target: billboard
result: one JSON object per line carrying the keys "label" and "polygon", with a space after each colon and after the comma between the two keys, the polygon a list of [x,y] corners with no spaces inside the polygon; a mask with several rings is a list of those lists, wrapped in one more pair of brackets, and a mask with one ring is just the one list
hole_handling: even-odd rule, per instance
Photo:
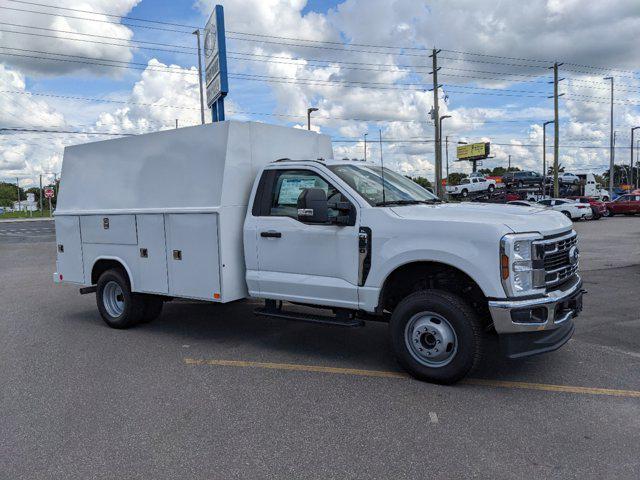
{"label": "billboard", "polygon": [[484,159],[488,157],[490,153],[490,142],[483,142],[481,143],[477,143],[461,145],[457,145],[457,161],[466,161]]}
{"label": "billboard", "polygon": [[[207,104],[209,108],[216,108],[215,104],[228,93],[228,86],[227,65],[225,36],[223,7],[217,4],[206,25],[205,30],[204,46],[206,90]],[[224,116],[223,112],[218,112],[222,114],[222,121]]]}

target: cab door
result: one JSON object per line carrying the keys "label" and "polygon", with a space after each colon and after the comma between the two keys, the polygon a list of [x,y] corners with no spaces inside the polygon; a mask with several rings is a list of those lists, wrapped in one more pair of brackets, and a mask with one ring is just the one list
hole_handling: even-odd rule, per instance
{"label": "cab door", "polygon": [[[256,200],[260,205],[253,208],[251,217],[245,224],[245,239],[252,229],[255,233],[256,271],[249,271],[249,262],[247,274],[254,282],[253,289],[249,280],[250,290],[259,289],[259,297],[292,301],[309,304],[326,305],[354,308],[358,308],[358,279],[359,259],[357,218],[356,225],[348,226],[333,223],[321,224],[309,224],[298,220],[297,201],[300,194],[305,188],[320,188],[326,191],[329,204],[339,201],[351,203],[352,209],[356,208],[355,202],[331,184],[318,168],[307,167],[303,168],[283,168],[266,171],[262,184],[262,201]],[[338,211],[330,209],[330,218],[338,215]]]}

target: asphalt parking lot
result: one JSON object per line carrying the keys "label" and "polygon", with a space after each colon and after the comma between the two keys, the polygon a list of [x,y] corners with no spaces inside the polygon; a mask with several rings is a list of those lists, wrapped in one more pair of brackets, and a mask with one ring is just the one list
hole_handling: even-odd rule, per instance
{"label": "asphalt parking lot", "polygon": [[640,478],[640,217],[619,217],[575,224],[580,235],[581,269],[588,294],[572,340],[557,352],[520,361],[507,361],[491,350],[483,367],[467,382],[447,388],[407,379],[391,357],[385,325],[372,323],[361,329],[306,325],[252,316],[253,302],[219,305],[173,302],[158,321],[127,331],[110,330],[99,318],[93,295],[80,296],[74,287],[53,286],[51,279],[56,264],[52,224],[3,223],[0,231],[0,479],[63,479],[116,478],[138,479],[353,478]]}

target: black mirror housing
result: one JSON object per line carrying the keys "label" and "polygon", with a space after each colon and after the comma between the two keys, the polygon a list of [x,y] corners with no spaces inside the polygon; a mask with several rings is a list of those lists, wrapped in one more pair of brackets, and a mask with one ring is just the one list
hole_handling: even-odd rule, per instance
{"label": "black mirror housing", "polygon": [[303,190],[300,194],[297,201],[297,212],[299,221],[307,223],[329,223],[329,211],[326,192],[322,189],[318,188],[309,188]]}

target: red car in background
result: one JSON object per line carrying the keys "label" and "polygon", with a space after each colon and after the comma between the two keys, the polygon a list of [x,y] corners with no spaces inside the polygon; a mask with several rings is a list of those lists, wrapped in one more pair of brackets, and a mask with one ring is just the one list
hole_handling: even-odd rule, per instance
{"label": "red car in background", "polygon": [[596,220],[608,215],[608,211],[607,207],[605,203],[592,197],[584,196],[571,196],[566,198],[574,200],[578,203],[586,204],[590,204],[593,214],[593,219]]}
{"label": "red car in background", "polygon": [[607,208],[609,216],[620,214],[631,215],[640,214],[640,194],[625,194],[610,202],[606,202],[605,204]]}

